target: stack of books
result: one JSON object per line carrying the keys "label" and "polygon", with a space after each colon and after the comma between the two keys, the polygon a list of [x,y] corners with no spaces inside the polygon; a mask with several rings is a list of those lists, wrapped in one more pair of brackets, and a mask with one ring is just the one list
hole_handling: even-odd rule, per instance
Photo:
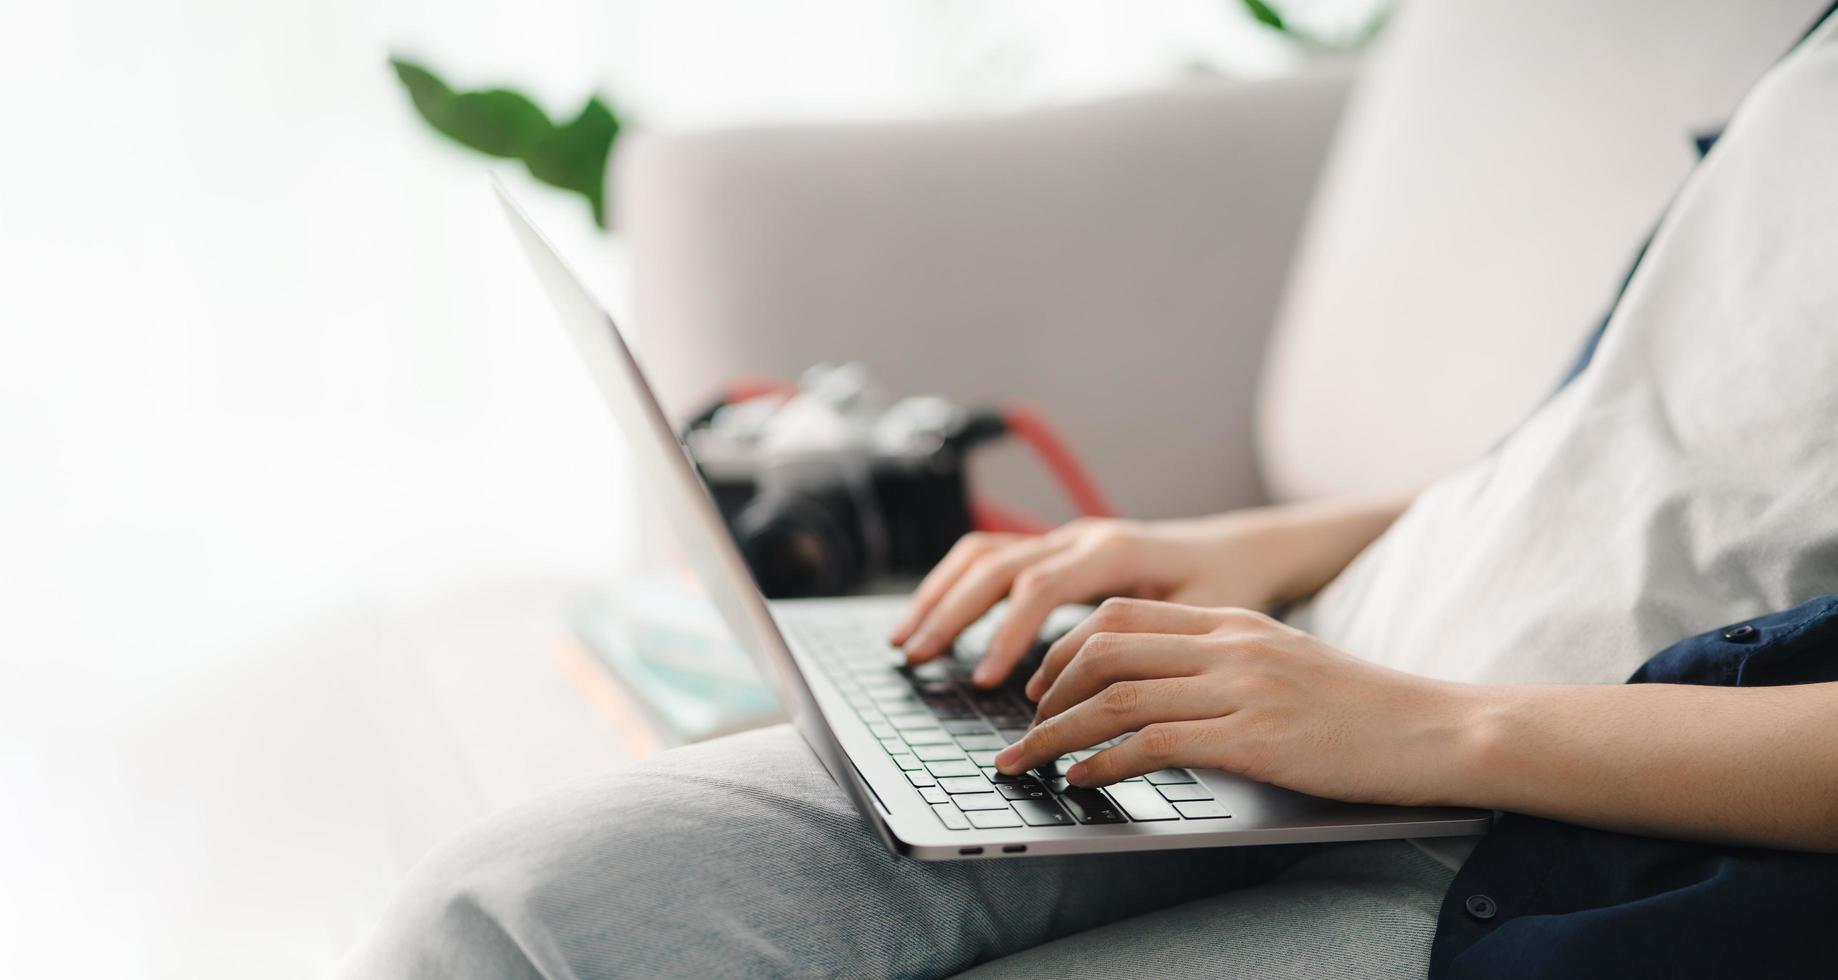
{"label": "stack of books", "polygon": [[[586,662],[569,672],[590,699],[619,714],[638,713],[659,747],[690,743],[778,722],[785,717],[773,693],[759,675],[749,657],[735,645],[710,602],[682,580],[661,576],[640,576],[627,581],[616,592],[582,601],[572,610],[570,626]],[[621,716],[613,720],[628,728],[635,719]]]}

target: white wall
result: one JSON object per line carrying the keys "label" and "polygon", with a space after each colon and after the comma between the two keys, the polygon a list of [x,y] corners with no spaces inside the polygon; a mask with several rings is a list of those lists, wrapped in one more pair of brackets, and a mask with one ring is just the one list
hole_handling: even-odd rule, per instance
{"label": "white wall", "polygon": [[[53,704],[39,688],[131,697],[236,653],[243,640],[349,602],[518,576],[593,574],[622,560],[621,481],[605,450],[609,434],[491,210],[479,160],[444,144],[414,120],[383,61],[390,49],[421,55],[462,85],[512,80],[561,113],[598,86],[644,123],[656,126],[986,109],[1152,83],[1198,66],[1253,72],[1279,70],[1292,55],[1226,0],[1030,0],[1015,2],[641,0],[482,5],[403,0],[380,7],[354,0],[283,4],[183,0],[162,4],[76,2],[9,14],[0,36],[0,82],[8,93],[0,211],[0,595],[10,637],[2,662],[34,680],[0,690],[0,708]],[[623,301],[615,241],[592,232],[578,205],[512,171],[512,182],[619,311]]]}
{"label": "white wall", "polygon": [[[0,190],[0,460],[0,590],[7,666],[49,682],[79,681],[87,693],[137,693],[235,648],[251,632],[283,628],[351,600],[475,583],[481,578],[580,573],[613,561],[620,529],[608,504],[623,491],[605,450],[609,434],[493,211],[480,162],[435,142],[409,114],[383,61],[387,25],[360,2],[275,5],[192,2],[180,4],[45,5],[22,30],[0,31],[10,132]],[[574,203],[530,188],[517,181],[544,222],[610,287],[617,267]],[[27,693],[41,706],[44,692],[8,683],[0,700]]]}
{"label": "white wall", "polygon": [[[477,161],[439,144],[410,115],[383,60],[392,22],[358,0],[293,3],[162,2],[6,5],[0,25],[0,427],[0,938],[8,976],[217,977],[318,975],[370,920],[410,858],[488,801],[447,750],[452,720],[430,706],[421,667],[462,651],[409,649],[391,611],[439,594],[512,595],[521,582],[588,582],[620,561],[629,489],[609,448],[613,436],[506,235]],[[609,294],[618,295],[616,254],[573,203],[522,181],[512,184]],[[560,24],[514,49],[573,89],[599,56],[533,58],[573,33]],[[531,642],[529,674],[565,688]]]}

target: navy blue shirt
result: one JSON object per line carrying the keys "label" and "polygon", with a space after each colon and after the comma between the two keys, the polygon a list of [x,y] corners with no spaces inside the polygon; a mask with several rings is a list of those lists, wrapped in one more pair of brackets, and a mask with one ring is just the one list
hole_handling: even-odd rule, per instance
{"label": "navy blue shirt", "polygon": [[[1564,977],[1838,977],[1838,855],[1670,841],[1599,830],[1518,814],[1503,814],[1458,873],[1442,906],[1428,975],[1435,978]],[[1710,631],[1666,648],[1641,667],[1629,682],[1753,687],[1838,681],[1838,596],[1823,596],[1784,612]]]}

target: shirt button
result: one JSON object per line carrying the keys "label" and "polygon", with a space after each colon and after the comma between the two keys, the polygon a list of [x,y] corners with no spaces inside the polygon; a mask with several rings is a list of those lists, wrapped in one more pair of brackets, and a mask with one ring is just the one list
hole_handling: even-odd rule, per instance
{"label": "shirt button", "polygon": [[1492,920],[1498,914],[1498,905],[1489,895],[1477,893],[1468,897],[1465,901],[1465,908],[1470,917],[1478,921],[1484,921]]}
{"label": "shirt button", "polygon": [[1760,630],[1750,624],[1745,623],[1728,628],[1722,633],[1722,637],[1727,641],[1738,643],[1745,643],[1750,642],[1757,638]]}

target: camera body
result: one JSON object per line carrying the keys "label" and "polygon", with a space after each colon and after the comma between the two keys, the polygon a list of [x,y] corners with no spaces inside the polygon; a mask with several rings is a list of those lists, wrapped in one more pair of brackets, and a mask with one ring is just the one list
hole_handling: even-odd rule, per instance
{"label": "camera body", "polygon": [[881,578],[920,575],[939,560],[959,537],[972,529],[965,454],[975,444],[1001,433],[1000,417],[973,414],[938,397],[915,397],[892,400],[873,387],[860,364],[812,367],[794,391],[720,403],[691,421],[682,438],[763,592],[775,598],[847,594]]}

